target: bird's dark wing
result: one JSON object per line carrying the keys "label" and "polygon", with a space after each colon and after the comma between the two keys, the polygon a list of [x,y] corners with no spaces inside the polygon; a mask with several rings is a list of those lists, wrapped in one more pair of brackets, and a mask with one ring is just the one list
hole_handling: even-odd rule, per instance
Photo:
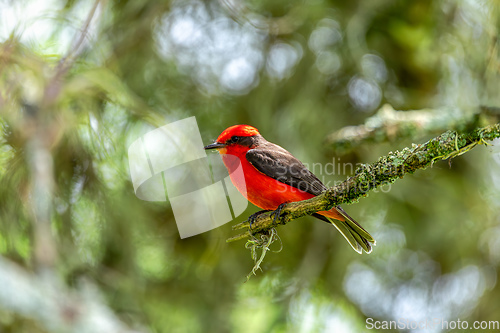
{"label": "bird's dark wing", "polygon": [[311,172],[307,169],[305,165],[286,150],[279,146],[269,142],[265,142],[256,148],[249,150],[246,154],[246,158],[257,170],[266,175],[283,183],[314,195],[318,195],[326,189],[325,185]]}

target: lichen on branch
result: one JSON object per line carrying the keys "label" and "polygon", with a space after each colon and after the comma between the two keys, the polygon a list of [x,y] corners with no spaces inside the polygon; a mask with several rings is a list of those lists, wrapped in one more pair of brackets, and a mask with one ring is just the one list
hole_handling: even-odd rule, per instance
{"label": "lichen on branch", "polygon": [[[356,170],[355,175],[336,186],[330,188],[316,197],[306,200],[287,204],[282,211],[280,218],[274,221],[271,212],[262,214],[257,217],[252,225],[252,229],[228,239],[226,242],[230,242],[250,237],[251,234],[265,233],[272,228],[286,224],[294,219],[320,211],[328,210],[340,204],[357,202],[359,198],[367,196],[368,192],[384,185],[392,183],[408,174],[412,174],[417,170],[426,168],[436,161],[450,159],[465,153],[479,144],[487,144],[486,142],[500,137],[500,123],[476,129],[469,132],[460,134],[454,131],[448,131],[422,144],[392,152],[371,164],[363,164]],[[249,229],[249,222],[247,221],[233,226],[233,230]]]}
{"label": "lichen on branch", "polygon": [[412,138],[417,139],[429,135],[436,135],[446,130],[456,130],[461,132],[496,122],[500,119],[500,114],[498,108],[485,107],[485,106],[467,109],[461,109],[457,107],[451,107],[436,109],[428,109],[404,111],[395,110],[391,105],[385,104],[372,116],[367,118],[363,124],[356,126],[347,126],[327,136],[325,143],[336,155],[342,155],[348,153],[362,145],[396,141],[401,139]]}

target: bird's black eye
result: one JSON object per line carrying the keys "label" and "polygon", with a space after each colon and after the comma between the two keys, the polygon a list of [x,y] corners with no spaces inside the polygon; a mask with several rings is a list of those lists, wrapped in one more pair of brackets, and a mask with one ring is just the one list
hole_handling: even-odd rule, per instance
{"label": "bird's black eye", "polygon": [[240,137],[236,136],[232,136],[229,141],[228,143],[235,143],[239,141]]}

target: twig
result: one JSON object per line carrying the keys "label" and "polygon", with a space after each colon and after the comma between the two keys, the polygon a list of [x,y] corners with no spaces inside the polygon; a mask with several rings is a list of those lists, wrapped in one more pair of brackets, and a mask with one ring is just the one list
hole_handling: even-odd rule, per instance
{"label": "twig", "polygon": [[83,25],[82,29],[78,32],[74,43],[66,55],[59,62],[50,81],[48,83],[45,90],[43,105],[46,106],[50,106],[53,101],[55,101],[61,90],[61,80],[66,73],[67,73],[81,53],[83,43],[88,33],[89,28],[99,4],[101,0],[96,0],[88,15]]}

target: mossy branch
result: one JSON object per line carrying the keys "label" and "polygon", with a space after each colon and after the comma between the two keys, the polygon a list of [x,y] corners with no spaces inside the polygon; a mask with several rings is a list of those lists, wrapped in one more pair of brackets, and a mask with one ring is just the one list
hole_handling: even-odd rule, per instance
{"label": "mossy branch", "polygon": [[[412,174],[419,169],[424,169],[439,160],[451,159],[464,153],[479,144],[486,144],[486,142],[500,137],[500,123],[476,129],[462,135],[454,131],[448,131],[423,144],[404,149],[400,151],[391,152],[386,156],[381,157],[377,162],[370,164],[363,164],[357,169],[354,176],[349,178],[340,184],[327,190],[320,195],[311,199],[287,204],[282,211],[281,217],[274,222],[271,213],[265,213],[258,216],[252,226],[252,234],[264,233],[277,226],[286,224],[294,219],[320,211],[328,210],[337,205],[356,202],[359,198],[367,196],[368,192],[384,185],[392,183],[408,174]],[[228,239],[227,242],[243,239],[251,236],[250,230]],[[246,221],[234,226],[233,231],[248,228],[250,224]]]}
{"label": "mossy branch", "polygon": [[372,116],[367,118],[364,124],[356,126],[347,126],[331,134],[326,138],[325,143],[337,156],[348,153],[363,145],[395,141],[408,138],[418,139],[430,135],[436,135],[446,130],[455,130],[462,132],[499,121],[500,115],[498,108],[485,106],[467,109],[461,109],[457,107],[451,107],[436,109],[426,109],[406,111],[396,111],[390,104],[385,104]]}

